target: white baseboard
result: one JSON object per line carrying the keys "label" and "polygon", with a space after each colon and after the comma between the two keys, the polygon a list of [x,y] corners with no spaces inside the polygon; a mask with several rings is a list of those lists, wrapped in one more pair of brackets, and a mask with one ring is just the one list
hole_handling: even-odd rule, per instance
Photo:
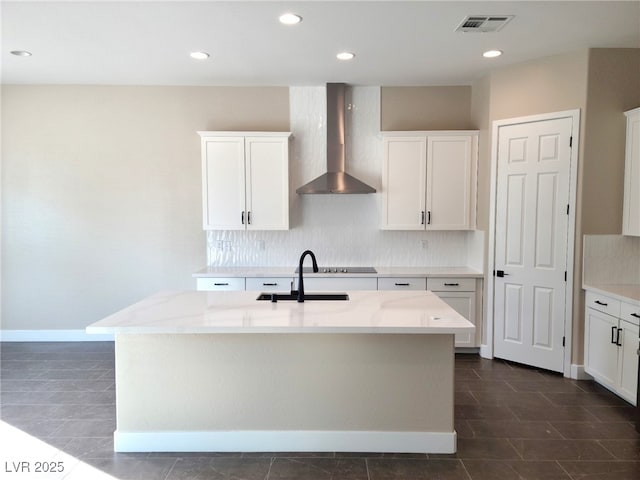
{"label": "white baseboard", "polygon": [[488,345],[484,344],[480,346],[480,355],[482,358],[489,359],[493,359],[492,349]]}
{"label": "white baseboard", "polygon": [[2,329],[0,332],[0,341],[5,342],[75,342],[98,341],[114,341],[114,334],[87,334],[84,329],[56,330],[10,330]]}
{"label": "white baseboard", "polygon": [[571,367],[570,378],[578,380],[593,380],[593,377],[587,373],[586,373],[584,369],[584,365],[571,364]]}
{"label": "white baseboard", "polygon": [[114,451],[119,452],[264,452],[293,451],[337,452],[450,453],[456,453],[456,432],[397,432],[375,431],[182,431],[148,432],[123,432],[116,430],[114,434]]}

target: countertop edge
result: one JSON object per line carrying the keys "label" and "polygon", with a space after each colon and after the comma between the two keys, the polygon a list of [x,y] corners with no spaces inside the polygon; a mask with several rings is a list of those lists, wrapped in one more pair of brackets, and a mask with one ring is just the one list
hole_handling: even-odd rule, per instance
{"label": "countertop edge", "polygon": [[[640,306],[640,285],[617,285],[613,284],[601,285],[603,284],[592,285],[583,283],[582,287],[583,289],[611,297],[623,302],[635,305]],[[628,296],[630,289],[635,289],[638,291],[632,292],[637,295],[633,297]]]}
{"label": "countertop edge", "polygon": [[188,328],[172,327],[86,327],[85,332],[90,335],[95,334],[210,334],[262,334],[266,335],[281,334],[343,334],[347,335],[360,334],[405,334],[454,335],[460,333],[471,333],[475,332],[475,326],[469,327],[449,327],[445,328],[427,327],[390,327],[386,328],[362,327],[309,327],[305,328],[285,327],[280,328],[272,327],[254,327],[249,333],[245,329],[231,327],[227,328],[219,327],[194,327]]}

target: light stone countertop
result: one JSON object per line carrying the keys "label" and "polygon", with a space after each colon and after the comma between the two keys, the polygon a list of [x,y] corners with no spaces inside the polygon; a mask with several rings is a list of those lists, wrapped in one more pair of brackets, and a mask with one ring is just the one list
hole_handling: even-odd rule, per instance
{"label": "light stone countertop", "polygon": [[474,331],[476,327],[431,292],[363,291],[349,291],[349,301],[308,301],[301,303],[294,301],[256,301],[257,292],[164,291],[146,298],[87,327],[87,334],[150,334],[255,333],[262,334],[285,333],[406,334],[454,334]]}
{"label": "light stone countertop", "polygon": [[[305,278],[314,276],[327,277],[370,277],[414,277],[418,278],[427,277],[459,277],[482,278],[484,273],[468,267],[381,267],[375,266],[377,273],[309,273],[305,272]],[[195,278],[230,277],[293,277],[297,275],[295,271],[296,267],[254,267],[250,266],[242,267],[227,267],[208,266],[191,275]]]}
{"label": "light stone countertop", "polygon": [[600,294],[609,296],[618,300],[640,306],[640,285],[636,284],[594,284],[596,285],[583,284],[583,289],[595,292]]}

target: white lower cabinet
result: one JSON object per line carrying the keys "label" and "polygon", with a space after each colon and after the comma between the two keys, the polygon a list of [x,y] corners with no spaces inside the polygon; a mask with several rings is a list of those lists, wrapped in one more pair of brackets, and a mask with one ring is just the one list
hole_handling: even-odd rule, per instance
{"label": "white lower cabinet", "polygon": [[[637,321],[628,321],[619,317],[620,313],[615,316],[605,312],[620,312],[622,303],[624,310],[633,307],[617,300],[608,297],[587,292],[585,314],[585,371],[592,376],[598,382],[629,402],[635,405],[636,401],[638,366],[637,350],[639,346],[639,326]],[[636,312],[640,315],[640,307],[635,307]]]}
{"label": "white lower cabinet", "polygon": [[208,277],[204,278],[196,278],[196,286],[197,290],[206,291],[241,291],[245,290],[245,278],[241,277],[215,278]]}
{"label": "white lower cabinet", "polygon": [[477,307],[476,286],[476,279],[472,278],[462,278],[435,277],[427,279],[427,289],[434,293],[457,312],[477,327],[475,333],[466,333],[456,334],[455,339],[455,346],[459,348],[475,348],[479,346],[479,333],[476,320],[476,312],[482,309]]}

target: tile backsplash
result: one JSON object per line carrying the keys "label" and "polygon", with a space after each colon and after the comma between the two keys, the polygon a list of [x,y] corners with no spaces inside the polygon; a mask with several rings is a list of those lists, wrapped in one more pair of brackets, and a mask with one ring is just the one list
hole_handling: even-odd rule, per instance
{"label": "tile backsplash", "polygon": [[[307,249],[313,250],[320,264],[326,265],[423,266],[453,266],[482,265],[482,259],[474,258],[484,249],[477,246],[485,240],[478,232],[426,232],[380,231],[380,194],[348,195],[297,195],[295,189],[325,172],[326,159],[326,109],[325,86],[319,87],[290,87],[290,123],[293,136],[290,146],[290,231],[207,231],[207,260],[209,266],[287,266],[296,264],[301,252]],[[379,132],[380,118],[380,87],[350,87],[347,94],[346,129],[346,170],[357,178],[379,190],[381,181],[382,157],[382,139]]]}

